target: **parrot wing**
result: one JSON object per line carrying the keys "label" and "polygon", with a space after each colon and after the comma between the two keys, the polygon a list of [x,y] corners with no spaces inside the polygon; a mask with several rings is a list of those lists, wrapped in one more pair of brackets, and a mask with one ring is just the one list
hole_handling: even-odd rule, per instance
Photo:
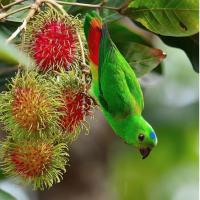
{"label": "parrot wing", "polygon": [[103,108],[114,117],[124,118],[130,114],[141,114],[143,107],[143,97],[142,92],[140,86],[132,69],[129,65],[125,59],[118,50],[114,43],[112,41],[107,30],[107,27],[104,26],[102,30],[102,36],[100,45],[99,60],[99,67],[98,71],[99,75],[99,95],[98,99]]}

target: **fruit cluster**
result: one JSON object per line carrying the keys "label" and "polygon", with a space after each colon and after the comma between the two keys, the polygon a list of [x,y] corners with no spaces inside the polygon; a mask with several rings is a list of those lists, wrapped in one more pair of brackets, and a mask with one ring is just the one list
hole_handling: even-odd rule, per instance
{"label": "fruit cluster", "polygon": [[1,144],[1,150],[0,154],[1,164],[1,168],[9,175],[17,176],[26,182],[31,183],[35,189],[42,189],[51,187],[53,183],[60,181],[69,157],[68,152],[68,145],[77,138],[86,120],[86,116],[92,115],[93,102],[91,98],[88,94],[88,86],[90,77],[86,79],[81,66],[82,61],[79,40],[81,38],[84,45],[81,20],[68,15],[64,16],[55,11],[47,10],[39,12],[28,24],[25,31],[22,36],[22,49],[28,53],[33,59],[35,63],[35,69],[31,70],[19,70],[8,86],[8,89],[0,94],[0,121],[7,133],[7,138]]}

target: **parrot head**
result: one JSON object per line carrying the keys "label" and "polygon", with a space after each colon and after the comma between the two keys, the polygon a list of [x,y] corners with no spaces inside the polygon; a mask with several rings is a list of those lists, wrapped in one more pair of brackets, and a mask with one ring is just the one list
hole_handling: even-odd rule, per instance
{"label": "parrot head", "polygon": [[150,153],[153,148],[157,145],[157,138],[155,132],[149,123],[140,115],[135,115],[127,118],[126,117],[125,123],[120,131],[121,132],[121,136],[125,143],[132,145],[137,148],[142,156],[143,159],[147,157]]}
{"label": "parrot head", "polygon": [[134,145],[139,151],[142,156],[143,159],[147,157],[150,153],[153,148],[157,145],[157,138],[155,132],[149,123],[141,116],[134,116],[134,121],[135,121],[133,129],[134,129],[135,135],[134,141]]}

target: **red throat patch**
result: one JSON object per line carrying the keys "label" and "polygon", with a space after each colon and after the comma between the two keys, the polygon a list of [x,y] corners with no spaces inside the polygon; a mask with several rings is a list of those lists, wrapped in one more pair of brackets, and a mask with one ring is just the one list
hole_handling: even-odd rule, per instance
{"label": "red throat patch", "polygon": [[102,32],[101,33],[102,25],[102,24],[100,20],[95,18],[91,22],[91,26],[89,30],[88,39],[89,55],[90,60],[96,65],[98,66],[99,58],[99,48],[101,36]]}

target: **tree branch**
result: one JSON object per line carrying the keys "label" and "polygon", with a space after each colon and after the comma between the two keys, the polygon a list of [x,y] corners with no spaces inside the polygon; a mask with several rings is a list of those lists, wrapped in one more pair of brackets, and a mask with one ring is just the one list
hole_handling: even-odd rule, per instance
{"label": "tree branch", "polygon": [[92,8],[100,8],[101,7],[101,3],[99,4],[90,4],[82,3],[74,2],[70,2],[56,1],[58,4],[65,5],[78,6]]}
{"label": "tree branch", "polygon": [[77,6],[91,8],[102,8],[116,11],[120,10],[120,8],[107,6],[103,5],[106,3],[103,1],[101,3],[97,4],[90,4],[84,3],[72,2],[56,1],[58,4],[65,5]]}
{"label": "tree branch", "polygon": [[29,21],[34,15],[36,11],[37,11],[39,7],[42,2],[41,0],[36,0],[34,4],[30,5],[31,8],[28,14],[21,25],[21,26],[18,27],[16,31],[12,33],[12,35],[5,41],[8,43],[16,37],[22,30],[26,28],[26,26]]}

